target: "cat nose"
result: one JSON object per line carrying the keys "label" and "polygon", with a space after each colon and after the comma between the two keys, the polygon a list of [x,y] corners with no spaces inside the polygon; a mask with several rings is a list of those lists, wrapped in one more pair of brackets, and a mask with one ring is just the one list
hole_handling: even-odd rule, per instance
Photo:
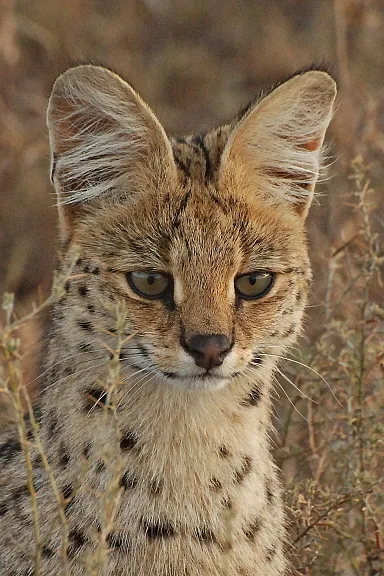
{"label": "cat nose", "polygon": [[210,370],[211,368],[219,366],[222,364],[225,357],[231,349],[231,344],[229,340],[225,335],[217,334],[211,334],[209,335],[196,335],[192,337],[189,343],[188,350],[193,357],[197,366]]}

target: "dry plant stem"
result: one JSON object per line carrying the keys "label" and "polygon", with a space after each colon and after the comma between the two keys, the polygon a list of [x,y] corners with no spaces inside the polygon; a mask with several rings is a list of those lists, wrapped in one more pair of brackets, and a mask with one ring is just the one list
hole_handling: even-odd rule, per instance
{"label": "dry plant stem", "polygon": [[68,547],[68,539],[69,529],[67,519],[64,511],[68,501],[62,495],[59,489],[55,478],[44,451],[39,435],[39,428],[35,418],[31,401],[24,385],[22,389],[32,426],[35,446],[41,457],[44,468],[47,474],[57,503],[59,516],[62,528],[62,535],[61,554],[63,566],[63,572],[64,576],[70,576],[67,553]]}
{"label": "dry plant stem", "polygon": [[320,514],[318,514],[317,518],[310,522],[306,527],[294,540],[293,544],[297,544],[302,538],[307,535],[309,531],[318,526],[320,522],[326,518],[332,511],[342,506],[348,502],[350,502],[357,498],[359,503],[364,495],[365,496],[366,492],[354,492],[356,493],[347,494],[337,499],[325,509],[325,511]]}
{"label": "dry plant stem", "polygon": [[[357,189],[356,193],[360,199],[359,206],[363,215],[363,232],[368,250],[365,257],[364,266],[364,278],[363,299],[361,305],[361,328],[359,354],[359,364],[357,380],[357,402],[356,431],[358,439],[358,479],[359,485],[363,485],[365,474],[365,463],[364,440],[365,435],[364,424],[365,398],[365,375],[366,341],[367,337],[366,330],[366,320],[368,315],[369,299],[369,292],[368,288],[371,284],[374,268],[375,270],[375,255],[373,251],[373,236],[370,222],[368,193],[370,192],[370,183],[366,176],[367,167],[365,167],[361,158],[356,158],[353,164],[355,172],[354,177]],[[367,507],[364,500],[360,511],[364,542],[364,550],[368,565],[372,574],[373,568],[370,558],[369,550],[368,519]]]}
{"label": "dry plant stem", "polygon": [[8,383],[8,388],[12,403],[16,420],[16,424],[25,460],[27,472],[27,484],[31,499],[31,511],[33,526],[33,530],[35,545],[35,556],[34,567],[36,576],[40,576],[41,572],[41,550],[42,546],[40,532],[36,493],[34,487],[32,462],[30,450],[30,444],[27,438],[27,432],[25,422],[23,416],[23,407],[20,395],[21,379],[20,369],[15,366],[15,361],[10,355],[5,347],[5,353],[7,364],[9,378]]}

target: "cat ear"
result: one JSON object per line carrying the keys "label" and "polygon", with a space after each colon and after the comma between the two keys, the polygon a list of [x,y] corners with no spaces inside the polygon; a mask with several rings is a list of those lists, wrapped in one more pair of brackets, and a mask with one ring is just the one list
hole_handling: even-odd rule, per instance
{"label": "cat ear", "polygon": [[307,214],[321,165],[321,152],[326,130],[332,117],[333,104],[336,96],[336,83],[330,75],[321,71],[309,71],[293,77],[276,88],[266,97],[248,110],[231,133],[222,157],[221,181],[225,183],[226,178],[233,179],[233,173],[240,173],[243,180],[248,181],[255,190],[271,202],[288,201],[304,218]]}
{"label": "cat ear", "polygon": [[52,156],[52,170],[51,175],[57,191],[59,208],[66,223],[81,209],[81,204],[88,203],[97,198],[105,198],[115,195],[127,196],[143,190],[150,184],[164,179],[175,170],[170,143],[159,121],[137,93],[117,75],[102,67],[87,65],[70,69],[56,80],[49,102],[47,118]]}

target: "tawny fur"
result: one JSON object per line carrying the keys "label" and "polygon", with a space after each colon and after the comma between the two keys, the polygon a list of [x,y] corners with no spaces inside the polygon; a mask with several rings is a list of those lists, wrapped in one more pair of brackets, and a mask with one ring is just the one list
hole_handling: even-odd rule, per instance
{"label": "tawny fur", "polygon": [[[63,297],[53,308],[41,416],[41,437],[60,489],[71,500],[66,509],[70,530],[68,554],[71,576],[84,574],[84,565],[92,563],[104,523],[105,488],[116,473],[119,498],[114,524],[107,538],[109,550],[102,574],[117,576],[281,576],[286,573],[284,513],[277,471],[269,451],[272,377],[277,361],[299,334],[311,276],[303,225],[319,170],[322,145],[335,94],[335,83],[325,72],[311,71],[295,76],[248,109],[241,118],[208,134],[169,140],[153,113],[127,84],[105,69],[89,66],[70,70],[56,81],[47,115],[53,156],[52,173],[58,195],[61,227],[61,267],[65,267],[77,250],[81,251]],[[1,516],[0,573],[5,576],[33,574],[34,544],[24,462],[13,430],[8,430],[0,442]],[[34,466],[42,540],[42,576],[58,576],[62,568],[60,556],[61,532],[57,508],[45,471],[35,453]],[[126,302],[125,334],[134,336],[123,345],[116,418],[103,409],[103,382],[107,380],[108,358],[104,344],[116,347],[114,303]],[[196,335],[222,334],[234,343],[224,362],[206,377],[180,341],[187,343]],[[173,301],[147,300],[134,293],[126,282],[127,271],[153,270],[171,274],[175,285]],[[239,274],[263,269],[277,274],[271,291],[259,300],[247,301],[235,294],[234,281]]]}

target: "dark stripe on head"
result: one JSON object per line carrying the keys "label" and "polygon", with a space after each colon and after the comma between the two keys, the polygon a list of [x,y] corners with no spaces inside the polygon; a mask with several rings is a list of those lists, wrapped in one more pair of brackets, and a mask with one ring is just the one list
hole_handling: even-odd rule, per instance
{"label": "dark stripe on head", "polygon": [[192,191],[189,189],[183,198],[177,211],[173,220],[172,224],[173,228],[178,228],[180,225],[181,217],[186,208],[188,202],[191,197]]}
{"label": "dark stripe on head", "polygon": [[200,135],[193,137],[193,143],[197,145],[203,154],[205,162],[205,181],[207,182],[212,178],[213,170],[213,169],[208,149],[207,148],[204,141],[204,136]]}

